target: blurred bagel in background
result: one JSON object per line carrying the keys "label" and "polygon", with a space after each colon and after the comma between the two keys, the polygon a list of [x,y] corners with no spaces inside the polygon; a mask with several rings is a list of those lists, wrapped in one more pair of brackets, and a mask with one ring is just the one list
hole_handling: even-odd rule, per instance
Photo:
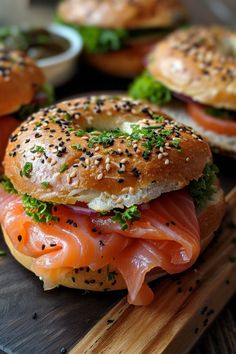
{"label": "blurred bagel in background", "polygon": [[226,154],[232,157],[236,157],[236,52],[235,48],[236,38],[236,31],[227,28],[216,26],[210,27],[195,26],[182,30],[175,31],[155,46],[148,56],[146,67],[147,71],[144,76],[137,79],[130,89],[130,94],[135,98],[142,98],[150,100],[154,103],[163,105],[163,110],[169,114],[175,114],[176,119],[192,127],[207,138],[215,152]]}
{"label": "blurred bagel in background", "polygon": [[[5,148],[7,144],[8,138],[13,130],[19,125],[21,121],[27,118],[31,114],[40,108],[52,102],[51,94],[51,90],[45,83],[45,79],[41,69],[37,67],[34,61],[22,52],[14,50],[9,50],[3,47],[0,47],[0,166],[4,155]],[[0,174],[2,170],[2,167],[0,167]]]}
{"label": "blurred bagel in background", "polygon": [[78,30],[83,37],[85,50],[85,59],[98,69],[112,75],[123,77],[132,77],[143,71],[145,57],[153,44],[186,19],[186,12],[184,7],[180,0],[138,0],[131,2],[127,0],[118,1],[102,0],[103,1],[90,0],[85,2],[81,0],[64,0],[59,5],[57,13],[58,21],[71,26]]}

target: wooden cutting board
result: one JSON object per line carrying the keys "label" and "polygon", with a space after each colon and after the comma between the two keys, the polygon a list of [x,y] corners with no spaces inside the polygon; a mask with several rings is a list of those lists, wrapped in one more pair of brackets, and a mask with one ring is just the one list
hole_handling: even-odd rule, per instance
{"label": "wooden cutting board", "polygon": [[[215,239],[193,269],[180,276],[166,277],[161,280],[154,282],[153,286],[156,296],[154,302],[148,307],[137,308],[127,304],[124,292],[97,294],[61,288],[48,292],[43,291],[41,282],[29,272],[16,263],[10,255],[0,258],[0,349],[7,353],[32,354],[51,354],[69,351],[73,354],[87,353],[159,353],[171,354],[176,353],[186,353],[203,333],[236,290],[236,283],[233,277],[236,269],[236,263],[231,261],[236,254],[236,229],[232,227],[231,215],[228,211],[228,217]],[[223,160],[219,162],[224,173],[222,180],[229,205],[228,210],[234,210],[236,201],[236,191],[233,187],[236,180],[235,172],[232,171],[232,161]],[[0,241],[0,249],[6,249],[2,241]]]}

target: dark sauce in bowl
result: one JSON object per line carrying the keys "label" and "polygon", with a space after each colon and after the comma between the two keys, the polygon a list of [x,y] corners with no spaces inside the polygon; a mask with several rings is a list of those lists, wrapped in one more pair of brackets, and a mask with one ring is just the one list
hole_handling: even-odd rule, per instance
{"label": "dark sauce in bowl", "polygon": [[43,28],[29,28],[9,27],[0,28],[0,45],[8,48],[9,49],[15,49],[23,51],[35,60],[43,59],[55,56],[63,53],[69,48],[70,44],[68,40]]}

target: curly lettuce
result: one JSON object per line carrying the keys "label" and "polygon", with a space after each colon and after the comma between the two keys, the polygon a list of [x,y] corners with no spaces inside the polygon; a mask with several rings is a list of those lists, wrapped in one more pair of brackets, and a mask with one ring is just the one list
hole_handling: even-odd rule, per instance
{"label": "curly lettuce", "polygon": [[145,72],[138,77],[134,81],[129,88],[128,92],[129,96],[130,96],[135,99],[144,99],[156,104],[161,105],[163,105],[171,101],[172,97],[172,94],[170,90],[161,83],[160,82],[155,80],[146,70]]}
{"label": "curly lettuce", "polygon": [[200,210],[203,208],[207,201],[211,200],[211,199],[213,195],[216,191],[215,184],[219,170],[217,166],[211,163],[210,163],[205,166],[203,173],[203,175],[197,180],[195,180],[191,181],[188,187],[191,195],[194,201],[195,205],[198,210]]}

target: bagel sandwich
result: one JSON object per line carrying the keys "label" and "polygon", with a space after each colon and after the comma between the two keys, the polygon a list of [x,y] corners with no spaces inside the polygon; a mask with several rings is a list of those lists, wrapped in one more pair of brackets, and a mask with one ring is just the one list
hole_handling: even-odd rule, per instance
{"label": "bagel sandwich", "polygon": [[85,52],[85,59],[96,68],[106,73],[117,76],[124,77],[133,77],[143,71],[144,64],[144,59],[153,44],[185,20],[186,16],[185,10],[180,0],[137,0],[133,1],[125,0],[91,0],[87,1],[79,0],[64,0],[59,5],[57,13],[57,21],[74,27],[83,37]]}
{"label": "bagel sandwich", "polygon": [[236,31],[221,27],[207,27],[198,26],[174,32],[154,47],[147,60],[146,72],[135,81],[130,88],[130,95],[135,98],[144,98],[162,106],[163,110],[185,124],[190,125],[203,136],[207,139],[215,152],[229,155],[231,157],[236,158],[236,54],[235,49]]}
{"label": "bagel sandwich", "polygon": [[217,167],[213,164],[211,152],[207,142],[192,130],[147,104],[127,98],[104,96],[94,96],[69,100],[41,110],[30,117],[12,134],[6,152],[4,163],[5,174],[0,187],[0,220],[7,245],[15,259],[43,280],[45,289],[51,289],[59,285],[86,290],[105,291],[128,289],[128,302],[137,305],[148,305],[152,300],[154,295],[147,283],[167,273],[172,274],[182,272],[191,267],[205,247],[209,244],[221,222],[224,212],[224,195],[217,177]]}
{"label": "bagel sandwich", "polygon": [[17,51],[10,51],[0,47],[0,165],[3,158],[9,135],[12,133],[22,120],[27,118],[32,113],[42,107],[52,103],[52,90],[45,82],[44,76],[39,68],[35,64],[32,59],[29,58],[22,53]]}

